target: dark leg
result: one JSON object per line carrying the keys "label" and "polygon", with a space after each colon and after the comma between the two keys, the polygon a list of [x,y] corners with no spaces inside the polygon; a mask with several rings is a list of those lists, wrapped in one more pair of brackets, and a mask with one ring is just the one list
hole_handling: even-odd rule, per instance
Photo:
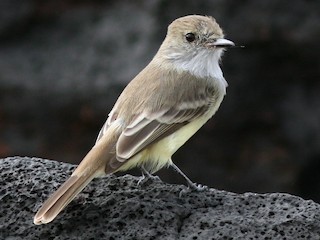
{"label": "dark leg", "polygon": [[193,183],[177,166],[176,166],[173,162],[170,166],[177,172],[186,180],[188,185],[190,189],[197,191],[202,191],[207,189],[209,187],[205,186],[201,186],[203,185]]}
{"label": "dark leg", "polygon": [[140,167],[142,174],[142,176],[148,178],[152,178],[156,176],[153,175],[144,168],[144,166],[142,166]]}
{"label": "dark leg", "polygon": [[146,170],[143,166],[140,166],[141,172],[142,172],[142,176],[140,178],[138,182],[138,185],[142,184],[147,181],[150,180],[161,181],[161,179],[157,176],[152,175],[151,173]]}

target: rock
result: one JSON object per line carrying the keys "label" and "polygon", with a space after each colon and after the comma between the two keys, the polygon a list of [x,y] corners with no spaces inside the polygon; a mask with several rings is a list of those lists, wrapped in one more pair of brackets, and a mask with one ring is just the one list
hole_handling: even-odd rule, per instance
{"label": "rock", "polygon": [[35,226],[33,222],[33,216],[42,203],[71,173],[75,166],[69,164],[36,158],[20,157],[12,157],[0,160],[1,187],[0,198],[0,238],[13,240],[20,239],[147,239],[320,239],[320,206],[312,201],[307,201],[295,196],[281,193],[259,194],[252,193],[238,194],[212,189],[201,192],[188,192],[179,198],[179,192],[187,187],[179,185],[172,185],[158,181],[148,181],[141,185],[136,185],[139,178],[127,175],[119,177],[111,175],[104,178],[95,180],[51,223],[45,225]]}
{"label": "rock", "polygon": [[[319,43],[320,1],[286,1],[282,0],[220,1],[199,0],[195,1],[142,0],[136,1],[94,0],[90,1],[58,0],[39,1],[29,0],[1,0],[0,8],[0,157],[18,155],[37,156],[75,163],[79,162],[95,141],[96,137],[115,101],[126,84],[151,60],[165,36],[167,25],[177,17],[194,13],[214,16],[225,31],[226,37],[246,47],[229,49],[225,54],[222,63],[223,72],[229,84],[226,97],[217,113],[173,158],[193,180],[237,192],[287,192],[320,202],[320,192],[315,182],[320,182],[317,165],[320,160],[320,77]],[[166,172],[167,182],[176,181],[175,175]],[[193,171],[196,158],[198,171]]]}

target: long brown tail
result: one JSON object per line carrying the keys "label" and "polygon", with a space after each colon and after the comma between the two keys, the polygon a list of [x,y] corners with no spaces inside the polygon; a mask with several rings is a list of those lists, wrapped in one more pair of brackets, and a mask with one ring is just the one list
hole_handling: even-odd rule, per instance
{"label": "long brown tail", "polygon": [[43,224],[49,223],[74,199],[76,195],[84,189],[90,182],[93,178],[105,175],[106,172],[111,173],[117,169],[113,169],[106,170],[106,166],[108,166],[108,162],[115,157],[114,148],[114,138],[109,138],[105,136],[99,140],[82,161],[76,169],[68,180],[55,192],[47,199],[43,205],[38,211],[34,217],[34,224],[38,225]]}
{"label": "long brown tail", "polygon": [[48,199],[38,211],[34,218],[34,224],[38,225],[45,224],[50,222],[63,210],[65,206],[69,204],[74,198],[93,178],[93,176],[89,176],[85,177],[81,176],[80,177],[76,176],[72,176]]}

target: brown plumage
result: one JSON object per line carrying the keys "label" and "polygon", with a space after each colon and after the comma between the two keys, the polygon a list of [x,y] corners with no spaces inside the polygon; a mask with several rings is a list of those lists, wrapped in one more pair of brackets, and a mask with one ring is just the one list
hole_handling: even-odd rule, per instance
{"label": "brown plumage", "polygon": [[[193,15],[175,20],[169,27],[167,36],[154,58],[145,69],[140,72],[128,85],[121,94],[100,132],[96,143],[71,176],[43,205],[34,217],[34,224],[40,224],[47,223],[53,220],[57,215],[93,178],[114,172],[127,170],[136,166],[142,166],[151,172],[155,172],[166,165],[172,164],[171,157],[217,110],[223,98],[227,84],[224,79],[218,62],[224,48],[219,47],[218,39],[220,43],[232,45],[232,41],[224,40],[222,31],[213,18]],[[185,38],[188,33],[194,34],[195,38],[192,42]]]}

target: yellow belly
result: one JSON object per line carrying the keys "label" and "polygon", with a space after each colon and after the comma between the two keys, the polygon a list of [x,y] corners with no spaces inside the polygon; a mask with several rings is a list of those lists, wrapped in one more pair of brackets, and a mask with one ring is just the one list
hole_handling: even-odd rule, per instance
{"label": "yellow belly", "polygon": [[118,170],[120,171],[124,171],[132,168],[137,166],[144,165],[146,169],[153,173],[159,170],[165,166],[170,165],[172,161],[171,158],[174,153],[193,135],[209,120],[214,113],[216,109],[212,109],[213,111],[195,120],[184,126],[172,134],[153,144],[142,151],[129,160]]}

